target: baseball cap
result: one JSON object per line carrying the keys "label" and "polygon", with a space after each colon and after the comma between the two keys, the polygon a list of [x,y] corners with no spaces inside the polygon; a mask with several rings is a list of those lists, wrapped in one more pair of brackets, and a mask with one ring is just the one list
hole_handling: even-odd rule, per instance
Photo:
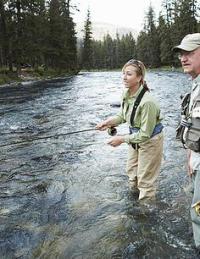
{"label": "baseball cap", "polygon": [[200,33],[196,33],[192,34],[189,34],[185,36],[182,40],[180,45],[175,46],[173,49],[175,51],[185,50],[186,51],[192,51],[199,47],[200,47]]}

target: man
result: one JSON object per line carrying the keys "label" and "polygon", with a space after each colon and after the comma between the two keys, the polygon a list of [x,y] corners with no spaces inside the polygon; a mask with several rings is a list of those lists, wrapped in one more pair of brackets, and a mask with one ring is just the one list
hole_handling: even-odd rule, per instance
{"label": "man", "polygon": [[183,131],[182,137],[188,150],[188,165],[189,173],[191,176],[194,190],[191,208],[191,215],[194,239],[197,252],[200,256],[200,33],[195,33],[193,34],[189,34],[184,37],[179,46],[175,46],[173,50],[179,53],[179,56],[184,72],[189,74],[192,78],[192,88],[190,94],[190,98],[188,98],[188,106],[185,112],[185,116],[183,125],[185,127]]}

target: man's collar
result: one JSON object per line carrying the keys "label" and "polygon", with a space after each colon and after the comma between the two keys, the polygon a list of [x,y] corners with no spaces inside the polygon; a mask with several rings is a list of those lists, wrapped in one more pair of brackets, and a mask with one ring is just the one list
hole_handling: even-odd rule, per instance
{"label": "man's collar", "polygon": [[200,83],[200,74],[192,81],[199,83]]}
{"label": "man's collar", "polygon": [[193,80],[193,85],[192,90],[194,91],[199,84],[200,86],[200,74],[194,79]]}

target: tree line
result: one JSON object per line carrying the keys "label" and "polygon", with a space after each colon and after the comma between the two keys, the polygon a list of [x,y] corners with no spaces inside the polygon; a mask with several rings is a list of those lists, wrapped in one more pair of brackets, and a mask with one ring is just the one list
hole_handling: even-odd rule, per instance
{"label": "tree line", "polygon": [[10,72],[15,68],[19,71],[24,66],[31,66],[37,69],[41,66],[45,69],[53,69],[59,71],[77,71],[77,54],[75,24],[72,17],[71,12],[75,7],[71,5],[71,0],[19,0],[0,0],[0,67],[9,67]]}
{"label": "tree line", "polygon": [[132,58],[141,59],[148,67],[156,67],[172,65],[176,66],[178,63],[171,50],[174,45],[178,44],[186,34],[200,31],[200,22],[198,21],[199,9],[198,0],[163,0],[162,5],[162,10],[157,19],[151,4],[148,9],[144,21],[144,26],[136,40],[131,33],[124,35],[121,38],[117,33],[114,39],[108,33],[103,40],[95,40],[92,36],[92,23],[89,9],[86,15],[83,39],[77,40],[75,25],[73,18],[73,13],[78,11],[76,6],[73,5],[72,0],[0,0],[0,68],[9,68],[9,71],[19,71],[24,66],[31,66],[36,70],[42,67],[44,70],[53,69],[59,73],[63,71],[68,72],[76,72],[82,69],[109,69],[120,68],[128,59]]}
{"label": "tree line", "polygon": [[117,34],[115,39],[112,39],[109,34],[104,37],[103,41],[96,41],[91,38],[91,23],[89,23],[90,13],[88,12],[87,20],[85,24],[85,35],[88,35],[84,39],[83,46],[83,52],[87,50],[87,59],[82,61],[83,67],[88,68],[88,63],[90,68],[100,69],[103,68],[108,69],[119,68],[129,59],[133,58],[141,60],[149,67],[171,66],[175,66],[179,65],[179,60],[173,55],[172,48],[179,43],[186,34],[200,32],[200,22],[198,21],[200,8],[198,0],[162,0],[162,10],[159,15],[158,19],[156,19],[155,12],[151,5],[149,7],[146,13],[143,29],[140,32],[136,40],[131,33],[125,35],[120,38]]}

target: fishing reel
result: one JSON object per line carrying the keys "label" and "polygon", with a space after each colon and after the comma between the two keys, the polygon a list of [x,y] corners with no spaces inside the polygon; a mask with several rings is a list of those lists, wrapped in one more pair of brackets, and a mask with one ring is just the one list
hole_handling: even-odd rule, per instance
{"label": "fishing reel", "polygon": [[115,136],[117,133],[117,129],[115,127],[111,127],[107,129],[109,130],[107,131],[110,136]]}

